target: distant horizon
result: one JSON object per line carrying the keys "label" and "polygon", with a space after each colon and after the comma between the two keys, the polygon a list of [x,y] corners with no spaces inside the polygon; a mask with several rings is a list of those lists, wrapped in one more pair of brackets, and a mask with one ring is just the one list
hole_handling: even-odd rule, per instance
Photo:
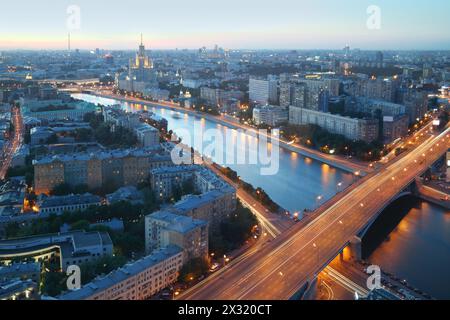
{"label": "distant horizon", "polygon": [[[311,51],[323,51],[334,52],[343,51],[344,47],[340,48],[223,48],[219,46],[219,48],[230,51],[250,51],[254,52],[263,51],[279,52],[296,51],[300,52]],[[373,48],[368,49],[356,47],[354,48],[350,47],[350,51],[373,52],[373,51],[392,52],[450,52],[450,48],[446,49],[439,49],[435,48],[425,49],[413,49]],[[52,52],[68,52],[68,49],[58,48],[52,49],[44,48],[40,49],[29,48],[31,49],[23,48],[10,48],[2,49],[0,46],[0,52]],[[92,52],[97,49],[108,52],[124,51],[127,52],[135,52],[139,49],[136,45],[136,48],[119,48],[113,49],[97,47],[89,48],[73,48],[69,51],[74,53],[77,49],[81,52]],[[203,47],[203,46],[195,48],[184,48],[180,47],[176,48],[150,48],[146,47],[146,51],[197,51]],[[214,47],[205,47],[209,51],[214,50]]]}
{"label": "distant horizon", "polygon": [[145,46],[151,50],[169,50],[177,48],[194,50],[204,46],[211,48],[216,44],[224,48],[239,48],[243,50],[300,50],[338,50],[346,45],[363,50],[406,51],[417,50],[429,51],[450,50],[450,21],[447,16],[450,11],[450,0],[433,0],[415,3],[405,0],[318,0],[314,1],[306,0],[229,0],[219,7],[213,5],[207,0],[195,0],[188,4],[180,0],[162,2],[154,0],[129,0],[125,2],[101,0],[94,1],[84,0],[26,0],[2,3],[0,15],[0,50],[64,50],[68,48],[67,34],[71,32],[71,47],[83,50],[102,48],[109,50],[135,50],[140,42],[140,34],[143,33]]}

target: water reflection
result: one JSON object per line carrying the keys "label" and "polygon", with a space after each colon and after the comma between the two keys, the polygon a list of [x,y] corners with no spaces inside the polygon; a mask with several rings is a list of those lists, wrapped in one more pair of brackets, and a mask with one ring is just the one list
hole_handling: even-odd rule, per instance
{"label": "water reflection", "polygon": [[450,212],[437,206],[409,197],[401,200],[386,209],[383,214],[387,217],[380,223],[380,227],[372,232],[382,234],[388,226],[401,220],[393,231],[387,230],[388,236],[381,240],[369,239],[374,242],[367,245],[378,246],[370,255],[368,260],[372,263],[380,266],[385,270],[405,279],[414,286],[439,299],[450,299],[450,244]]}
{"label": "water reflection", "polygon": [[[281,148],[279,158],[279,172],[274,176],[261,176],[260,171],[260,165],[244,164],[237,164],[229,165],[232,169],[237,171],[239,176],[244,180],[267,191],[274,201],[291,212],[298,211],[308,208],[313,209],[316,205],[316,197],[321,194],[326,200],[336,194],[338,182],[342,181],[348,184],[352,182],[352,175],[328,166],[324,166],[319,162],[296,154],[295,156],[290,152]],[[169,115],[174,112],[163,107],[159,108],[152,107],[151,110],[157,114],[167,119],[169,130],[176,132],[181,129],[188,130],[195,139],[201,139],[201,134],[194,131],[194,122],[200,120],[202,130],[217,129],[225,133],[231,129],[233,137],[240,140],[236,145],[234,149],[246,150],[246,159],[253,157],[258,153],[258,139],[254,134],[240,133],[225,126],[214,123],[204,118],[190,115],[176,118]],[[121,104],[124,109],[128,111],[138,110],[133,104],[125,103],[116,100],[101,98],[90,95],[80,94],[74,94],[75,98],[106,105]],[[270,153],[271,145],[267,148]]]}

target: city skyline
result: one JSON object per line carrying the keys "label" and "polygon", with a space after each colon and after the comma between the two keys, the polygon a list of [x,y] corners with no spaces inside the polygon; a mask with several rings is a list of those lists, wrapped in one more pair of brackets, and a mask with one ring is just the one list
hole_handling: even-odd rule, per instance
{"label": "city skyline", "polygon": [[[0,28],[5,31],[0,34],[0,50],[25,49],[67,49],[67,33],[71,33],[72,48],[84,49],[101,48],[109,50],[126,50],[135,48],[140,33],[144,34],[145,45],[150,49],[163,49],[212,47],[216,44],[224,48],[237,49],[339,49],[346,45],[366,50],[450,50],[450,35],[444,31],[450,29],[450,24],[445,14],[450,8],[449,1],[435,0],[431,3],[408,6],[406,1],[363,1],[347,0],[343,2],[324,0],[318,2],[283,0],[276,2],[262,1],[241,3],[235,0],[228,1],[226,6],[220,8],[219,20],[217,8],[202,0],[196,1],[196,5],[188,6],[179,1],[160,3],[132,0],[124,4],[101,1],[89,2],[84,0],[73,2],[60,0],[56,5],[49,0],[37,2],[28,2],[26,11],[17,3],[4,3],[2,12],[5,16],[0,19]],[[380,28],[370,29],[366,24],[372,16],[370,6],[377,6],[380,10]],[[79,7],[79,26],[68,23],[77,14],[72,6]],[[424,14],[433,9],[433,15]]]}
{"label": "city skyline", "polygon": [[254,316],[278,315],[283,300],[298,311],[306,301],[450,300],[450,134],[450,0],[436,0],[417,3],[404,0],[267,0],[189,1],[27,0],[1,3],[0,21],[0,300],[116,300],[174,301],[163,312],[185,317]]}

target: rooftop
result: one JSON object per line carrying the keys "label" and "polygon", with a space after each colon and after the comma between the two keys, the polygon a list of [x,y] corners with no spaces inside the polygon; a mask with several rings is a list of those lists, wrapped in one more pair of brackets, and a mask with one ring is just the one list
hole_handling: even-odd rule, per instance
{"label": "rooftop", "polygon": [[70,205],[89,204],[96,204],[101,202],[101,197],[88,193],[84,194],[80,194],[74,195],[74,194],[63,196],[51,196],[43,199],[39,207],[41,208],[46,208],[64,206]]}
{"label": "rooftop", "polygon": [[127,264],[123,267],[113,271],[104,277],[98,277],[78,290],[64,293],[57,297],[60,300],[80,300],[88,298],[131,277],[140,273],[151,267],[156,265],[167,259],[172,257],[182,252],[182,249],[176,246],[170,246],[158,251],[135,262]]}
{"label": "rooftop", "polygon": [[226,193],[221,190],[212,190],[212,191],[199,195],[188,195],[174,205],[173,208],[182,212],[186,212],[201,207],[206,204],[214,200],[222,197]]}
{"label": "rooftop", "polygon": [[200,226],[207,226],[207,221],[194,219],[190,217],[178,215],[168,211],[159,211],[149,215],[148,217],[155,220],[163,221],[167,223],[166,229],[175,231],[181,233],[186,233]]}
{"label": "rooftop", "polygon": [[92,246],[101,246],[112,245],[112,240],[107,232],[95,232],[74,231],[66,233],[60,233],[41,235],[19,238],[4,240],[0,240],[0,256],[12,256],[32,251],[41,250],[55,246],[61,246],[61,252],[63,257],[68,257],[85,248]]}
{"label": "rooftop", "polygon": [[50,164],[54,162],[83,161],[87,161],[93,159],[103,160],[108,159],[118,159],[128,157],[151,157],[156,160],[165,159],[170,159],[170,154],[164,153],[159,153],[153,148],[141,148],[137,149],[119,149],[115,150],[103,151],[93,153],[85,152],[66,154],[62,154],[47,156],[37,160],[33,160],[33,165],[39,165]]}

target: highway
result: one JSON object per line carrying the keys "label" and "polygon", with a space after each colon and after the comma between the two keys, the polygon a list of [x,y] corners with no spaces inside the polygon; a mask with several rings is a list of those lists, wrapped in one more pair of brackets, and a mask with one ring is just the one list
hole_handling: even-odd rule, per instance
{"label": "highway", "polygon": [[268,300],[272,299],[285,300],[293,296],[302,285],[315,278],[328,264],[347,244],[350,239],[366,226],[369,221],[397,194],[413,181],[417,175],[421,173],[445,153],[450,145],[449,134],[450,129],[446,129],[440,136],[428,136],[412,151],[403,155],[377,172],[371,173],[356,184],[342,197],[336,201],[328,202],[328,208],[306,227],[294,226],[263,247],[259,251],[224,271],[221,276],[213,279],[208,278],[197,286],[181,295],[178,299],[209,300],[252,300],[257,299]]}
{"label": "highway", "polygon": [[12,109],[11,120],[13,121],[14,129],[14,135],[3,155],[3,158],[0,169],[0,180],[4,179],[6,175],[7,171],[11,164],[12,159],[16,151],[20,148],[22,141],[22,136],[23,128],[22,119],[19,108],[15,107]]}

